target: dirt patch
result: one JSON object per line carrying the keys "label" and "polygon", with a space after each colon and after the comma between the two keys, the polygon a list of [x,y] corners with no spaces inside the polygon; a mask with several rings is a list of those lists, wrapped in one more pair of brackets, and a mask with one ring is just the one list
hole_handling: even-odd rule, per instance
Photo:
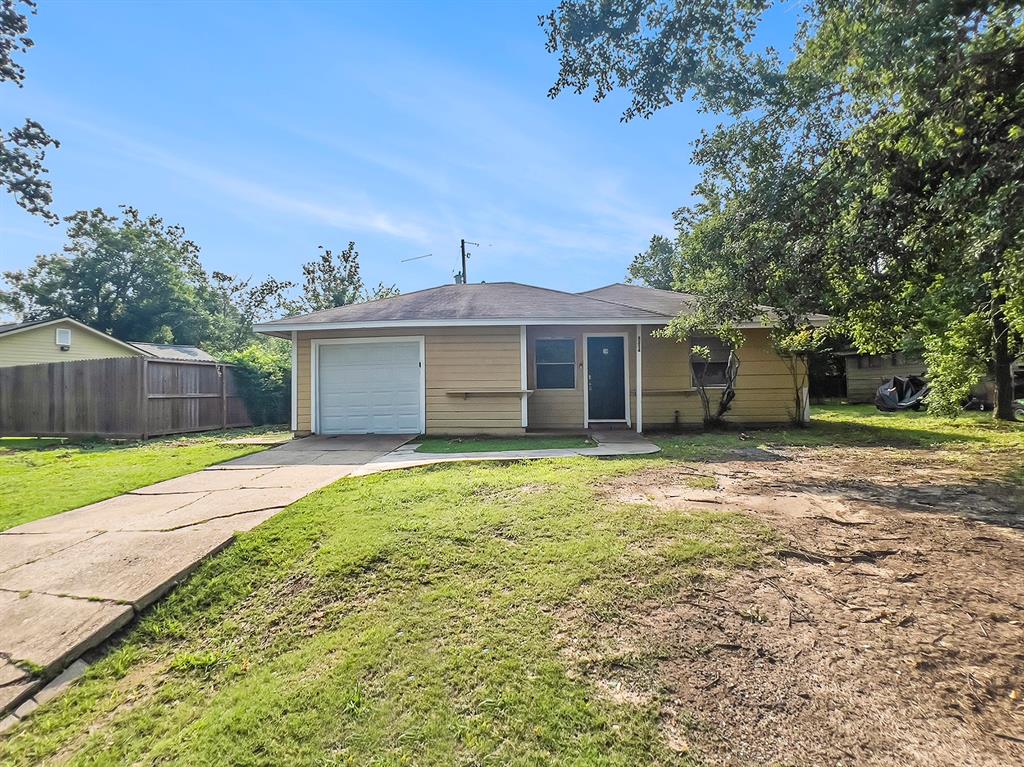
{"label": "dirt patch", "polygon": [[[625,701],[659,701],[666,742],[722,765],[1002,765],[1024,762],[1024,536],[1008,525],[1022,515],[1020,488],[1003,493],[942,458],[898,472],[886,450],[838,449],[828,451],[790,450],[772,462],[739,460],[705,464],[677,464],[617,481],[605,491],[621,501],[649,503],[664,509],[743,511],[774,528],[782,543],[767,553],[765,567],[705,581],[671,599],[630,606],[618,623],[593,623],[570,635],[566,650],[577,667],[613,698]],[[578,627],[590,618],[567,616]]]}

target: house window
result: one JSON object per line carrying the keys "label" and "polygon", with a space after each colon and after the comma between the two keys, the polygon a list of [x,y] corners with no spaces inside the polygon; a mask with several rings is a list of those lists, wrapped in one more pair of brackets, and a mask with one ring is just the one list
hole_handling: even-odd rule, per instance
{"label": "house window", "polygon": [[535,349],[536,389],[574,389],[576,364],[575,355],[575,339],[537,339]]}
{"label": "house window", "polygon": [[66,347],[71,346],[71,330],[66,328],[57,328],[55,332],[55,342],[57,346]]}
{"label": "house window", "polygon": [[692,337],[690,341],[690,347],[700,346],[708,348],[711,353],[709,360],[691,353],[692,385],[695,387],[699,386],[703,372],[703,381],[705,386],[725,386],[728,378],[728,370],[731,348],[727,343],[716,337]]}

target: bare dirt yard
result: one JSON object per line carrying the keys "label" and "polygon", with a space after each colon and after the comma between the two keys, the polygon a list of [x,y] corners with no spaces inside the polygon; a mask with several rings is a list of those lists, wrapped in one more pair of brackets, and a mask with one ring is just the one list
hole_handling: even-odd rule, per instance
{"label": "bare dirt yard", "polygon": [[715,460],[673,462],[611,482],[603,491],[610,500],[651,505],[666,512],[706,510],[736,511],[753,516],[772,530],[776,539],[757,568],[702,575],[670,597],[636,603],[614,618],[571,618],[591,622],[565,650],[578,670],[614,698],[660,706],[660,728],[674,750],[715,765],[1024,765],[1024,495],[1018,478],[1024,454],[1013,451],[972,452],[968,460],[954,450],[845,446],[735,449]]}

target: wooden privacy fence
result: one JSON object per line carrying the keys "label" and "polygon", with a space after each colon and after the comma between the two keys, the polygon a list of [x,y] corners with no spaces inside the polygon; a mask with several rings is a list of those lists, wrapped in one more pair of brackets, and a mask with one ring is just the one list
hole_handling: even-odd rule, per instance
{"label": "wooden privacy fence", "polygon": [[0,367],[0,436],[97,436],[111,438],[140,438],[252,425],[239,391],[235,374],[230,366],[209,362],[177,361],[130,357],[4,367]]}

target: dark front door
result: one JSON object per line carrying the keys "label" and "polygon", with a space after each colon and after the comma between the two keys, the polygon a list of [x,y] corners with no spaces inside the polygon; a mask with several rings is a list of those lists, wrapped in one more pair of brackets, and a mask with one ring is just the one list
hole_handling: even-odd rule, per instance
{"label": "dark front door", "polygon": [[620,336],[587,337],[588,399],[588,420],[626,420],[625,382],[625,359],[624,338]]}

